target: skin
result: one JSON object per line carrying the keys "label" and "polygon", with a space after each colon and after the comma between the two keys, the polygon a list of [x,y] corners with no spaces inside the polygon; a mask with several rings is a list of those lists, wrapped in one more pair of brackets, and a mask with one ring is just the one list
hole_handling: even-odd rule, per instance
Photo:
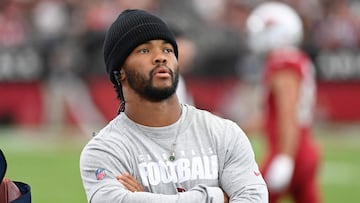
{"label": "skin", "polygon": [[139,182],[132,176],[128,173],[127,172],[123,174],[116,177],[119,182],[123,184],[126,188],[132,192],[143,192],[145,191],[140,182]]}
{"label": "skin", "polygon": [[[273,74],[273,76],[269,84],[275,96],[275,101],[278,111],[278,128],[279,130],[278,135],[278,139],[280,142],[279,147],[278,154],[284,154],[288,155],[293,158],[294,158],[296,151],[299,138],[299,130],[297,118],[297,107],[299,98],[300,84],[300,79],[298,75],[292,71],[288,70],[280,71]],[[259,132],[261,133],[263,129],[264,123],[262,116],[261,117],[262,112],[260,112],[257,114],[246,123],[243,126],[244,131],[249,135],[253,135]]]}
{"label": "skin", "polygon": [[285,70],[287,71],[278,71],[274,76],[271,82],[271,87],[273,90],[275,96],[275,100],[278,111],[279,122],[278,123],[279,130],[278,134],[280,142],[279,149],[279,154],[286,154],[294,158],[296,151],[299,138],[299,130],[297,118],[297,109],[299,97],[300,85],[300,80],[299,76],[295,73],[291,71]]}
{"label": "skin", "polygon": [[[121,70],[120,78],[123,89],[124,97],[126,101],[125,108],[125,112],[128,117],[134,121],[140,124],[153,127],[159,127],[169,125],[177,121],[180,117],[181,111],[181,107],[176,94],[173,94],[167,98],[159,101],[152,101],[135,91],[130,85],[127,76],[128,78],[129,71],[134,71],[143,76],[148,80],[150,79],[150,72],[156,70],[164,70],[171,69],[174,73],[178,71],[178,63],[171,44],[161,40],[152,40],[143,44],[142,44],[135,48],[125,61],[124,65]],[[151,82],[151,85],[156,88],[163,89],[171,87],[173,82],[172,76],[168,73],[155,73]]]}
{"label": "skin", "polygon": [[[133,50],[127,58],[120,72],[120,81],[122,85],[125,102],[125,114],[135,122],[146,126],[157,127],[166,126],[174,123],[181,117],[181,106],[175,93],[176,87],[171,94],[172,88],[177,83],[176,78],[179,73],[179,69],[178,62],[171,44],[163,40],[152,40],[140,45]],[[144,189],[139,181],[126,172],[117,176],[117,180],[125,186],[130,192],[144,192]],[[160,99],[158,98],[151,98],[142,91],[146,84],[150,84],[151,88],[159,92],[168,92],[168,97]],[[228,203],[228,196],[224,191],[224,202]],[[142,77],[145,80],[138,80]]]}

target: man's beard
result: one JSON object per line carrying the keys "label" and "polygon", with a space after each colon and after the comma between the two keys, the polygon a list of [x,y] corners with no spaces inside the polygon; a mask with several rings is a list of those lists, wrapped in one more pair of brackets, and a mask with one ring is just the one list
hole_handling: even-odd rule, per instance
{"label": "man's beard", "polygon": [[138,72],[130,70],[125,70],[125,72],[129,86],[137,93],[142,97],[150,101],[155,102],[163,101],[173,95],[176,91],[179,79],[179,70],[178,68],[175,72],[170,69],[169,70],[171,77],[172,81],[172,85],[170,87],[160,88],[155,87],[152,85],[154,74],[153,74],[156,69],[155,67],[150,73],[149,75],[149,79],[144,75]]}

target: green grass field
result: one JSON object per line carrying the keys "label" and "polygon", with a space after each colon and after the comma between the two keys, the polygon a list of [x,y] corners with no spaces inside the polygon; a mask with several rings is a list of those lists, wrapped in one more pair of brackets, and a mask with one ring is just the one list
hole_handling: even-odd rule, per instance
{"label": "green grass field", "polygon": [[[49,129],[45,130],[0,128],[0,147],[6,155],[8,162],[8,170],[6,176],[14,180],[26,182],[30,184],[32,189],[32,198],[34,203],[79,203],[86,202],[85,194],[81,182],[79,171],[79,155],[83,147],[89,138],[81,137],[79,132],[75,130],[63,130],[61,132]],[[320,181],[323,198],[325,203],[351,202],[360,201],[360,128],[355,125],[331,125],[327,124],[317,128],[317,139],[322,147],[323,161],[320,173]],[[258,138],[252,140],[257,157],[261,157],[262,141]]]}

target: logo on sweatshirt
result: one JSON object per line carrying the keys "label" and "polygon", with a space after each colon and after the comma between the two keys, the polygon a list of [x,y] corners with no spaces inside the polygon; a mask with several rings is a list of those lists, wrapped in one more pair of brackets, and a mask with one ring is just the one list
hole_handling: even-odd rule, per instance
{"label": "logo on sweatshirt", "polygon": [[[206,180],[211,181],[217,181],[218,177],[218,160],[217,155],[204,155],[188,158],[180,158],[174,161],[164,161],[164,160],[145,162],[139,164],[139,170],[143,185],[146,186],[154,186],[158,185],[162,183],[166,184],[171,182],[176,183],[182,183],[188,181]],[[182,188],[178,188],[178,190],[182,191]]]}
{"label": "logo on sweatshirt", "polygon": [[99,168],[95,171],[96,180],[97,179],[98,180],[102,180],[106,175],[106,173],[105,169]]}
{"label": "logo on sweatshirt", "polygon": [[185,192],[187,191],[183,188],[177,187],[177,191],[180,192]]}

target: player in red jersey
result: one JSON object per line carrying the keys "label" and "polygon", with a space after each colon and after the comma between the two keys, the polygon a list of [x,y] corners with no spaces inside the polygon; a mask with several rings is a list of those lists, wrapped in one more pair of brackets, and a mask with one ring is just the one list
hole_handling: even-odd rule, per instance
{"label": "player in red jersey", "polygon": [[297,13],[288,5],[278,2],[266,2],[254,8],[247,20],[247,30],[249,38],[249,47],[256,55],[264,57],[263,82],[263,110],[262,122],[268,150],[263,164],[262,171],[268,186],[270,203],[277,202],[284,196],[290,196],[296,203],[315,203],[320,202],[320,198],[317,180],[317,172],[320,160],[319,151],[313,139],[311,127],[313,118],[316,92],[315,73],[313,64],[307,55],[299,48],[303,35],[303,29],[301,20]]}

